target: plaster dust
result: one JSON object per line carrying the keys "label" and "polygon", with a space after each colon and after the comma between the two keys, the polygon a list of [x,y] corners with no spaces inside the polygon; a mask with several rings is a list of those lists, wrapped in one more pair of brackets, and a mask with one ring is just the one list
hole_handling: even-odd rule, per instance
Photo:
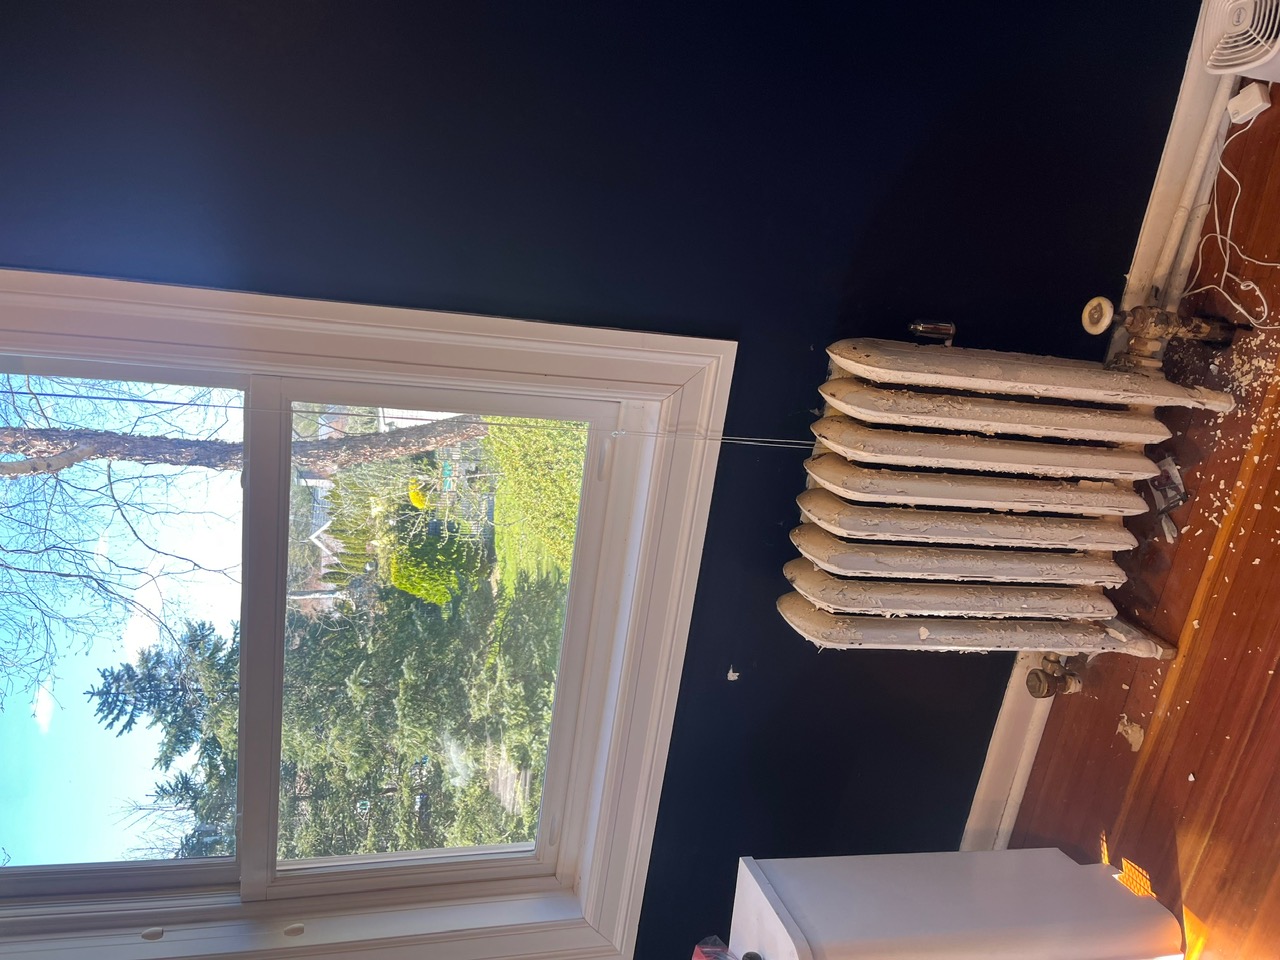
{"label": "plaster dust", "polygon": [[1273,455],[1254,453],[1260,440],[1280,425],[1280,405],[1268,401],[1268,393],[1276,390],[1278,343],[1276,330],[1260,329],[1239,330],[1230,349],[1217,354],[1213,363],[1205,364],[1202,350],[1187,346],[1170,352],[1166,365],[1170,378],[1183,382],[1209,382],[1215,387],[1231,394],[1238,402],[1234,411],[1217,416],[1208,425],[1201,443],[1220,451],[1235,448],[1230,454],[1220,458],[1207,474],[1196,479],[1194,493],[1204,520],[1218,530],[1229,517],[1250,506],[1257,512],[1261,512],[1261,504],[1246,505],[1239,502],[1254,471],[1267,465]]}
{"label": "plaster dust", "polygon": [[1227,411],[1233,406],[1231,396],[1200,386],[1184,386],[1155,377],[1106,369],[1094,362],[978,349],[922,345],[874,339],[854,339],[837,342],[827,349],[833,362],[843,370],[872,381],[994,393],[1139,406],[1179,406]]}
{"label": "plaster dust", "polygon": [[1145,737],[1145,731],[1143,727],[1136,723],[1129,720],[1126,714],[1121,713],[1115,733],[1120,735],[1127,741],[1132,752],[1138,752],[1142,747]]}

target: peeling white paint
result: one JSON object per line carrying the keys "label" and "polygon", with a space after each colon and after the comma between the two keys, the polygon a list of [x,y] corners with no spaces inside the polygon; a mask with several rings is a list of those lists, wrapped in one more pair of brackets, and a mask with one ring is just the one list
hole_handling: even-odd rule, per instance
{"label": "peeling white paint", "polygon": [[1129,720],[1126,714],[1121,714],[1115,733],[1120,735],[1127,741],[1132,752],[1138,752],[1144,743],[1145,731],[1143,727],[1136,723]]}
{"label": "peeling white paint", "polygon": [[1125,582],[1124,572],[1108,557],[1088,554],[953,546],[928,546],[855,541],[826,540],[813,536],[805,536],[795,541],[810,561],[833,574],[850,577],[969,582],[1118,586]]}
{"label": "peeling white paint", "polygon": [[1030,548],[1116,551],[1132,549],[1138,541],[1125,527],[1107,520],[1070,517],[1027,516],[1010,513],[978,513],[948,510],[886,507],[849,503],[824,488],[811,488],[796,499],[805,518],[830,535],[854,539],[949,544],[977,544],[989,546],[1018,546]]}
{"label": "peeling white paint", "polygon": [[[1038,617],[1069,619],[1109,620],[1117,615],[1115,607],[1098,588],[1035,586],[998,584],[903,581],[839,578],[817,568],[806,558],[800,557],[785,565],[784,574],[795,589],[816,606],[829,612],[889,616],[950,616],[991,618]],[[1114,633],[1119,640],[1127,640],[1122,634]]]}
{"label": "peeling white paint", "polygon": [[839,412],[866,423],[979,433],[1061,438],[1145,445],[1169,439],[1170,431],[1148,410],[1115,410],[1041,403],[1027,403],[981,396],[945,394],[885,389],[849,376],[828,381],[819,388],[824,399]]}
{"label": "peeling white paint", "polygon": [[1148,406],[1181,406],[1227,412],[1235,406],[1231,396],[1201,387],[1185,387],[1157,377],[1105,369],[1098,363],[1007,352],[905,343],[873,339],[851,339],[834,343],[827,351],[833,362],[845,371],[875,382],[926,386],[989,393]]}
{"label": "peeling white paint", "polygon": [[[1166,649],[1157,641],[1119,620],[1107,622],[1107,626],[1119,626],[1132,631],[1131,639],[1123,642],[1110,635],[1101,623],[1081,621],[1025,620],[989,620],[950,618],[888,618],[880,616],[837,615],[820,610],[798,593],[790,591],[778,600],[778,610],[794,629],[817,646],[848,649],[912,649],[936,651],[981,652],[996,650],[1037,650],[1067,655],[1121,652],[1147,657],[1161,657]],[[923,641],[919,633],[922,627],[929,632]]]}
{"label": "peeling white paint", "polygon": [[867,427],[847,417],[831,416],[816,421],[811,428],[815,436],[828,448],[849,460],[861,463],[1019,474],[1061,478],[1091,478],[1131,480],[1148,479],[1159,475],[1160,469],[1141,453],[1131,450],[1101,446],[1054,444],[1014,439],[1000,439],[964,434],[938,434]]}
{"label": "peeling white paint", "polygon": [[1140,495],[1109,482],[1024,479],[944,473],[919,473],[903,470],[884,470],[859,466],[834,453],[824,453],[807,460],[804,467],[816,483],[845,499],[866,503],[973,508],[1020,512],[1028,511],[1091,516],[1127,516],[1145,514],[1149,508]]}

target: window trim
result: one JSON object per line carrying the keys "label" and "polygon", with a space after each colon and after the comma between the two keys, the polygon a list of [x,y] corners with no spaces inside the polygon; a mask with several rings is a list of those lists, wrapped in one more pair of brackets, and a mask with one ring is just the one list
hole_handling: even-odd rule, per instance
{"label": "window trim", "polygon": [[[174,897],[137,895],[57,904],[57,923],[49,924],[50,901],[15,902],[0,908],[0,937],[10,955],[50,958],[93,950],[103,956],[268,956],[278,947],[306,948],[332,956],[416,956],[428,942],[450,956],[479,958],[527,955],[630,957],[643,893],[735,352],[732,342],[388,307],[357,305],[19,271],[0,271],[0,342],[4,352],[33,358],[122,365],[163,363],[193,371],[385,383],[426,382],[442,386],[621,401],[624,441],[607,445],[611,468],[644,479],[629,503],[607,505],[627,547],[608,561],[619,567],[617,608],[598,602],[591,636],[612,654],[590,658],[577,725],[599,722],[599,751],[575,768],[564,820],[582,830],[566,830],[555,877],[242,903],[215,892]],[[153,943],[138,940],[138,925],[180,924]],[[281,924],[309,915],[304,935],[285,939]]]}

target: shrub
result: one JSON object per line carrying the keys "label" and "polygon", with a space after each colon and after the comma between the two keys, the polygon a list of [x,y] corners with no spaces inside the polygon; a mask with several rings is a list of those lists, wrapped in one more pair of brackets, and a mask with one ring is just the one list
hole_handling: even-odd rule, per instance
{"label": "shrub", "polygon": [[388,574],[392,585],[427,602],[443,606],[464,590],[465,586],[484,577],[485,553],[482,545],[453,536],[426,536],[396,546],[390,557]]}

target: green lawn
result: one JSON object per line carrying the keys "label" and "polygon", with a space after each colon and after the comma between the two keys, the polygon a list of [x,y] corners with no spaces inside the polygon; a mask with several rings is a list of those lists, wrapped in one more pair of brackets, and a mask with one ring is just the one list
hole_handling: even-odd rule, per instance
{"label": "green lawn", "polygon": [[588,435],[587,424],[519,418],[486,417],[491,429],[484,439],[485,450],[499,475],[496,487],[494,516],[496,552],[502,582],[513,586],[520,571],[534,578],[558,570],[568,573],[571,565]]}

